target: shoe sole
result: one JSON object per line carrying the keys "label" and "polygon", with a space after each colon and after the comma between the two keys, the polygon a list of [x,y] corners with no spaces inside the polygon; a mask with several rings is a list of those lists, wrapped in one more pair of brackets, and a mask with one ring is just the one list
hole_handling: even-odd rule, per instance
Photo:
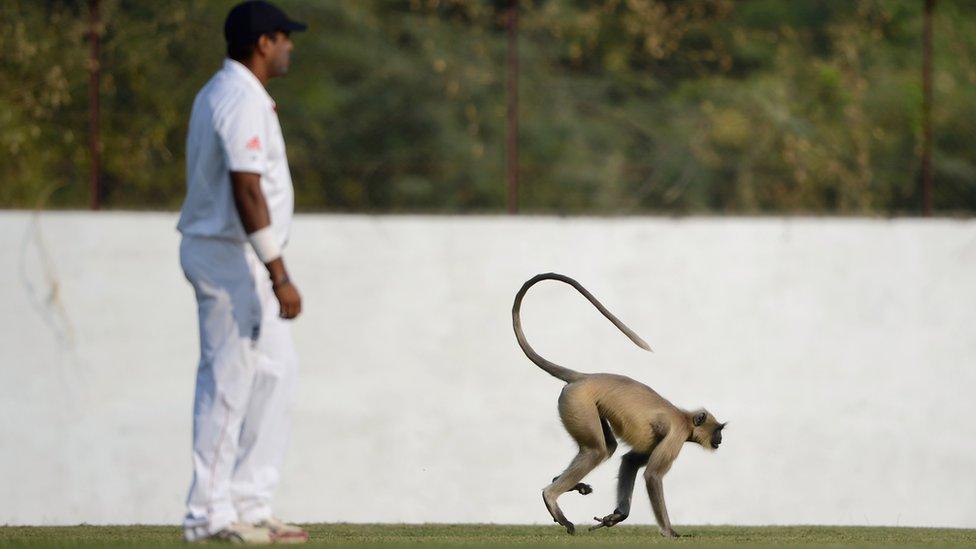
{"label": "shoe sole", "polygon": [[309,536],[307,532],[303,532],[301,533],[296,533],[272,534],[271,539],[272,543],[287,544],[294,544],[305,543],[309,540]]}

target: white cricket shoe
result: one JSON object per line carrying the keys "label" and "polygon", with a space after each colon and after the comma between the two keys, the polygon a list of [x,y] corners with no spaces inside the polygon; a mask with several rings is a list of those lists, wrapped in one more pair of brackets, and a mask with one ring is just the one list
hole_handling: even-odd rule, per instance
{"label": "white cricket shoe", "polygon": [[184,531],[184,541],[191,543],[195,543],[213,541],[217,541],[238,544],[242,544],[263,545],[272,543],[272,536],[269,528],[243,523],[232,523],[218,532],[211,534],[207,534],[199,529],[188,529]]}
{"label": "white cricket shoe", "polygon": [[273,543],[304,543],[308,541],[309,537],[308,532],[296,525],[286,523],[278,518],[273,517],[254,523],[255,527],[266,529],[270,531],[270,537]]}

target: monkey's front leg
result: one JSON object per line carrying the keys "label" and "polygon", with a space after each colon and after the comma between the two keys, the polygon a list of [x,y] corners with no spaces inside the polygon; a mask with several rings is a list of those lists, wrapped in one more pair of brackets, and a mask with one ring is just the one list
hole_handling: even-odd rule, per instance
{"label": "monkey's front leg", "polygon": [[683,441],[678,436],[669,436],[660,442],[652,452],[644,475],[647,489],[655,517],[663,536],[675,539],[678,535],[672,528],[666,507],[663,489],[663,477],[668,471],[681,449]]}
{"label": "monkey's front leg", "polygon": [[648,462],[649,454],[630,451],[622,457],[618,476],[617,495],[617,506],[612,513],[602,518],[594,517],[599,523],[589,529],[593,530],[603,527],[611,527],[626,519],[629,515],[637,471]]}
{"label": "monkey's front leg", "polygon": [[657,474],[645,475],[647,487],[655,517],[663,536],[671,538],[676,538],[680,535],[673,530],[669,518],[664,498],[662,477]]}

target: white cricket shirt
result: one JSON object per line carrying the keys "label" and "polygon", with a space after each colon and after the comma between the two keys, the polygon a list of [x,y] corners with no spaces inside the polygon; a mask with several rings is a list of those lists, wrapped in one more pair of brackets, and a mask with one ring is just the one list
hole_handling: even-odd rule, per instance
{"label": "white cricket shirt", "polygon": [[282,134],[275,108],[275,103],[255,75],[241,63],[226,58],[223,66],[198,93],[194,101],[188,131],[186,155],[187,193],[177,228],[182,234],[245,241],[246,236],[234,202],[230,177],[230,171],[256,173],[261,175],[261,187],[268,206],[273,231],[282,247],[287,243],[294,207],[294,193]]}

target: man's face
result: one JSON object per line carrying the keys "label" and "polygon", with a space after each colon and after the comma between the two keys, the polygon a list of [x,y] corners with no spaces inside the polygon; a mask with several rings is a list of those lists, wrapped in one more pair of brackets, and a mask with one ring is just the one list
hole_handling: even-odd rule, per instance
{"label": "man's face", "polygon": [[268,68],[268,77],[274,77],[281,76],[287,73],[290,63],[290,54],[293,48],[293,44],[288,34],[280,31],[274,34],[273,38],[266,36],[261,36],[259,46],[266,60]]}

